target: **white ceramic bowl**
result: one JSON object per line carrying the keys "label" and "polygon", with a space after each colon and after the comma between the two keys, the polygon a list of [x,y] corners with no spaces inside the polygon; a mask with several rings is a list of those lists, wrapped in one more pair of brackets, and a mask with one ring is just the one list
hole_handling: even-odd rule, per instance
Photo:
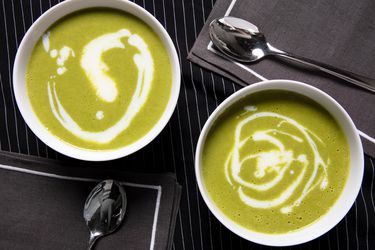
{"label": "white ceramic bowl", "polygon": [[[364,159],[362,145],[356,128],[353,122],[345,110],[330,96],[318,89],[309,85],[299,82],[288,80],[271,80],[250,85],[233,94],[217,107],[206,123],[200,135],[196,151],[195,166],[195,170],[198,186],[205,202],[211,211],[221,223],[233,232],[242,237],[253,242],[265,245],[274,246],[287,246],[299,244],[312,240],[322,235],[339,223],[341,219],[345,216],[355,201],[361,186],[364,169]],[[251,231],[237,224],[224,215],[211,199],[205,187],[201,171],[201,161],[203,149],[208,132],[215,121],[228,107],[244,97],[259,91],[272,89],[292,91],[306,96],[321,104],[338,122],[342,128],[349,144],[350,150],[350,170],[347,182],[342,193],[337,201],[330,210],[317,221],[297,231],[284,234],[267,234]]]}
{"label": "white ceramic bowl", "polygon": [[[16,101],[20,111],[24,119],[32,131],[46,144],[55,150],[61,153],[74,158],[91,161],[102,161],[115,159],[126,156],[140,149],[149,143],[158,135],[168,122],[176,106],[180,88],[180,70],[178,57],[173,42],[164,28],[153,16],[144,9],[129,1],[123,0],[67,0],[49,9],[29,28],[19,47],[15,60],[13,74],[13,84]],[[67,15],[73,12],[92,7],[107,7],[116,9],[133,14],[142,20],[152,28],[159,36],[167,49],[171,61],[172,69],[172,92],[168,103],[166,109],[157,123],[146,135],[135,142],[124,147],[113,150],[100,150],[92,151],[76,147],[63,141],[52,134],[45,128],[37,118],[32,109],[31,104],[26,89],[25,75],[29,58],[34,46],[49,27],[58,20]]]}

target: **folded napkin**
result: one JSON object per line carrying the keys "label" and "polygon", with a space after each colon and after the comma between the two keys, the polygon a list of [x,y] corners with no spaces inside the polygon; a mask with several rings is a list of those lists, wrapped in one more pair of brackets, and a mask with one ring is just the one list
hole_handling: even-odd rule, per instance
{"label": "folded napkin", "polygon": [[227,15],[243,18],[256,25],[265,35],[268,41],[276,48],[319,61],[375,79],[375,20],[373,16],[375,9],[375,0],[326,0],[316,1],[304,0],[294,1],[272,0],[218,0],[215,5],[199,36],[190,52],[188,59],[195,63],[230,79],[242,85],[246,85],[268,79],[287,79],[301,81],[312,85],[324,91],[336,99],[347,111],[352,118],[360,132],[365,152],[375,158],[375,94],[369,92],[330,76],[272,57],[265,58],[258,62],[250,64],[235,63],[217,54],[209,41],[208,26],[213,19]]}
{"label": "folded napkin", "polygon": [[93,187],[100,181],[104,179],[116,179],[122,184],[127,194],[128,204],[123,224],[116,232],[97,241],[95,249],[170,249],[174,231],[175,221],[180,199],[181,188],[172,174],[137,174],[111,170],[111,166],[96,168],[71,164],[67,165],[57,161],[8,153],[0,152],[0,212],[2,216],[0,222],[0,249],[86,249],[89,235],[83,217],[83,209],[86,198]]}

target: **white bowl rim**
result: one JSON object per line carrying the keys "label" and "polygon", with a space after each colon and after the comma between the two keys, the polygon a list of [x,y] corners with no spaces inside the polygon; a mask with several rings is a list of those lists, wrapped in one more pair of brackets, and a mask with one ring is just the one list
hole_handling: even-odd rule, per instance
{"label": "white bowl rim", "polygon": [[[252,84],[234,93],[223,101],[214,111],[209,117],[204,126],[199,137],[195,154],[195,173],[198,186],[203,199],[210,210],[219,221],[226,227],[234,233],[243,238],[256,243],[269,246],[279,246],[277,247],[290,246],[305,243],[319,237],[327,232],[340,222],[349,211],[356,199],[360,190],[362,182],[364,169],[364,159],[362,146],[359,134],[353,122],[348,114],[340,104],[330,96],[321,90],[302,82],[292,80],[279,79],[275,80],[267,80]],[[206,137],[214,122],[226,108],[235,102],[244,97],[259,91],[268,90],[285,90],[295,92],[306,96],[316,101],[317,100],[304,93],[299,92],[289,88],[292,86],[314,92],[333,105],[339,113],[345,117],[348,126],[350,127],[351,135],[345,134],[348,140],[348,135],[353,140],[352,144],[348,141],[350,148],[350,172],[343,191],[338,199],[326,214],[316,221],[296,231],[282,234],[268,234],[252,231],[232,221],[217,208],[207,192],[203,183],[203,178],[201,175],[201,157]],[[354,185],[349,187],[349,179],[354,174],[355,181]],[[343,193],[349,192],[349,197],[343,198]],[[338,209],[339,202],[345,203]],[[325,109],[327,107],[320,103]],[[329,111],[335,118],[337,117]],[[353,154],[356,158],[352,159]],[[339,211],[333,211],[334,208]],[[352,170],[356,167],[356,171]]]}
{"label": "white bowl rim", "polygon": [[[139,150],[151,142],[163,129],[170,119],[177,104],[180,88],[180,65],[178,56],[173,42],[169,35],[159,21],[146,10],[131,1],[123,0],[67,0],[54,6],[41,15],[32,25],[26,33],[19,46],[15,59],[13,71],[13,89],[16,101],[21,114],[29,127],[36,136],[47,145],[58,152],[73,158],[90,161],[101,161],[112,160],[127,156]],[[28,63],[29,57],[32,51],[28,47],[34,47],[36,42],[34,33],[38,32],[42,34],[54,23],[69,14],[82,10],[97,7],[101,7],[118,9],[136,16],[150,26],[159,37],[168,51],[172,69],[172,88],[168,103],[163,113],[158,121],[150,131],[133,143],[120,148],[108,150],[93,150],[77,147],[58,138],[46,130],[34,113],[27,112],[25,106],[30,104],[27,93],[23,93],[21,85],[26,85],[25,75],[19,72],[20,66]],[[40,31],[40,26],[46,26],[46,29]],[[29,53],[23,51],[29,49]],[[32,46],[27,45],[32,42]]]}

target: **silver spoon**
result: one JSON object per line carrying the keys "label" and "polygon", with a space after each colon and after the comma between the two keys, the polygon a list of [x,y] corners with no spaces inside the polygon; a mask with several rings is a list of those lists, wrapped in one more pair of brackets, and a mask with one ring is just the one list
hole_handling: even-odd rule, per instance
{"label": "silver spoon", "polygon": [[373,92],[375,92],[375,80],[356,74],[322,63],[309,59],[294,55],[288,52],[282,51],[274,47],[267,42],[264,35],[260,32],[256,26],[249,22],[239,18],[231,17],[223,17],[212,21],[209,26],[209,34],[212,42],[220,51],[231,59],[243,62],[254,62],[268,55],[283,57],[306,65],[345,80],[356,85],[364,88]]}
{"label": "silver spoon", "polygon": [[91,249],[98,238],[113,232],[117,229],[123,220],[125,214],[127,203],[126,193],[120,184],[113,180],[106,180],[99,183],[90,193],[85,202],[83,215],[87,226],[90,232],[89,244],[88,249]]}

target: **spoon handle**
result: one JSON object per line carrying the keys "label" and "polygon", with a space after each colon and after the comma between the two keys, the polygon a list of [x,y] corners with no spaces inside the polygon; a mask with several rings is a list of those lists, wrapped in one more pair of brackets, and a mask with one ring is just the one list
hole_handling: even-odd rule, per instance
{"label": "spoon handle", "polygon": [[100,235],[97,235],[90,233],[89,243],[88,246],[88,250],[91,250],[93,247],[97,239],[100,238]]}
{"label": "spoon handle", "polygon": [[306,65],[324,72],[344,80],[371,91],[375,93],[375,80],[370,78],[347,71],[334,67],[330,65],[315,61],[310,59],[295,55],[291,53],[279,50],[275,48],[268,44],[270,49],[270,54],[273,55],[278,56],[292,60]]}

